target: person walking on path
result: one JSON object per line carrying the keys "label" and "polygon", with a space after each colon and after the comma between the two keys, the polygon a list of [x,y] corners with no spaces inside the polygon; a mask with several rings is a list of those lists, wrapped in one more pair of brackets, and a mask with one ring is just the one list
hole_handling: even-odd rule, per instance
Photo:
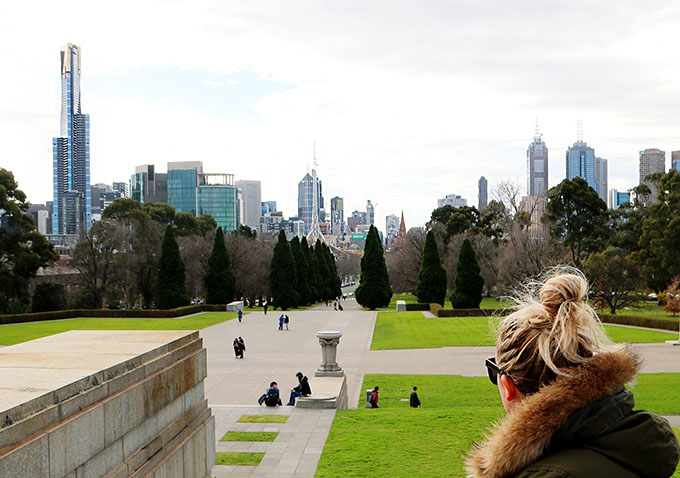
{"label": "person walking on path", "polygon": [[417,408],[421,407],[421,403],[418,396],[417,391],[417,386],[414,386],[413,389],[412,393],[410,394],[410,398],[409,402],[411,408]]}
{"label": "person walking on path", "polygon": [[241,358],[243,358],[243,351],[241,347],[241,344],[238,338],[235,338],[233,342],[233,346],[236,359]]}
{"label": "person walking on path", "polygon": [[377,385],[373,390],[369,402],[371,406],[371,408],[380,408],[378,407],[379,395],[379,388]]}
{"label": "person walking on path", "polygon": [[284,316],[284,320],[285,330],[289,330],[289,318],[287,314]]}
{"label": "person walking on path", "polygon": [[303,372],[297,372],[296,376],[299,382],[299,383],[296,387],[292,388],[289,401],[286,406],[294,406],[296,398],[302,396],[308,396],[312,394],[311,389],[309,383],[308,378],[301,373]]}
{"label": "person walking on path", "polygon": [[485,361],[490,381],[497,387],[507,416],[495,425],[486,439],[472,450],[466,461],[468,477],[477,478],[505,477],[524,478],[539,476],[543,478],[632,477],[670,477],[674,473],[680,457],[680,447],[671,426],[665,419],[647,411],[634,411],[634,395],[624,387],[639,373],[641,358],[627,345],[616,345],[607,337],[595,312],[588,303],[588,284],[579,270],[569,269],[568,273],[558,272],[540,284],[537,296],[520,301],[520,308],[503,319],[497,335],[496,354]]}
{"label": "person walking on path", "polygon": [[282,315],[279,318],[279,326],[278,330],[283,330],[283,326],[285,318],[284,319],[284,314],[280,314]]}
{"label": "person walking on path", "polygon": [[241,323],[243,315],[243,314],[242,310],[239,309],[237,314],[239,323]]}
{"label": "person walking on path", "polygon": [[264,315],[268,314],[267,313],[268,306],[268,302],[266,301],[265,300],[263,307],[264,311]]}
{"label": "person walking on path", "polygon": [[238,340],[240,349],[241,358],[243,359],[244,357],[244,353],[246,349],[245,343],[243,338],[239,336]]}

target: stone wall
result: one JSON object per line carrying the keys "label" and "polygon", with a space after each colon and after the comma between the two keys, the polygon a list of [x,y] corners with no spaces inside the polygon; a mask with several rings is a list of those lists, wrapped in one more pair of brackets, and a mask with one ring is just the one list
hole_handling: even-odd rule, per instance
{"label": "stone wall", "polygon": [[147,477],[208,477],[215,460],[214,419],[204,397],[203,381],[206,375],[206,352],[197,332],[151,331],[72,331],[0,349],[0,449],[0,477],[37,477],[65,478],[102,477],[116,478]]}

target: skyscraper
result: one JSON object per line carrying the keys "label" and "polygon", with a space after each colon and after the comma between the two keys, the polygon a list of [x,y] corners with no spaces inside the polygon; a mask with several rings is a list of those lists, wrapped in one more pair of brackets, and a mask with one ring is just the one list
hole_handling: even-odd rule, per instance
{"label": "skyscraper", "polygon": [[259,226],[261,213],[261,182],[254,180],[241,180],[236,182],[236,187],[242,190],[243,200],[243,208],[244,224],[254,230],[257,230]]}
{"label": "skyscraper", "polygon": [[571,180],[578,176],[585,179],[590,186],[597,191],[598,190],[595,169],[595,158],[594,149],[588,146],[579,135],[577,141],[570,147],[566,150],[566,177]]}
{"label": "skyscraper", "polygon": [[198,176],[203,173],[203,166],[201,161],[184,161],[182,162],[169,162],[167,166],[168,203],[175,208],[177,213],[182,212],[191,213],[198,218],[197,209],[197,196]]}
{"label": "skyscraper", "polygon": [[527,194],[530,196],[545,196],[548,189],[549,167],[548,156],[548,149],[539,130],[537,122],[534,137],[527,150]]}
{"label": "skyscraper", "polygon": [[[309,233],[312,224],[313,208],[313,181],[312,176],[308,172],[299,183],[298,186],[298,217],[305,222],[305,235]],[[319,216],[319,221],[322,222],[325,220],[322,213],[323,206],[322,181],[317,178],[317,186],[318,208],[317,213]]]}
{"label": "skyscraper", "polygon": [[337,197],[331,198],[331,234],[336,235],[340,235],[343,233],[344,219],[344,202],[343,198]]}
{"label": "skyscraper", "polygon": [[647,197],[642,197],[642,202],[646,205],[648,205],[656,203],[658,199],[658,188],[655,182],[646,180],[647,176],[656,173],[665,173],[665,152],[655,148],[640,151],[639,156],[639,178],[640,184],[645,184],[650,188],[651,194]]}
{"label": "skyscraper", "polygon": [[608,160],[603,158],[595,157],[595,172],[596,190],[599,196],[605,203],[607,202],[608,182]]}
{"label": "skyscraper", "polygon": [[400,222],[399,221],[399,217],[393,214],[386,217],[385,247],[386,251],[392,251],[396,245],[396,240],[399,233]]}
{"label": "skyscraper", "polygon": [[375,224],[375,214],[374,207],[371,202],[370,200],[367,201],[366,212],[366,224],[371,225]]}
{"label": "skyscraper", "polygon": [[481,213],[487,206],[488,200],[487,181],[485,177],[482,175],[478,181],[478,209]]}
{"label": "skyscraper", "polygon": [[269,212],[273,212],[277,211],[277,205],[276,201],[265,201],[261,202],[261,216],[263,216],[267,213]]}
{"label": "skyscraper", "polygon": [[671,154],[671,168],[677,170],[675,171],[680,171],[680,151],[673,151]]}
{"label": "skyscraper", "polygon": [[131,198],[143,204],[150,202],[168,202],[168,194],[167,173],[155,173],[155,165],[143,165],[135,167],[135,174],[131,176],[129,189]]}
{"label": "skyscraper", "polygon": [[80,89],[81,57],[80,48],[70,43],[61,48],[61,99],[60,136],[53,138],[53,191],[54,199],[52,215],[52,234],[82,234],[90,230],[92,218],[91,205],[90,172],[89,115],[81,113]]}

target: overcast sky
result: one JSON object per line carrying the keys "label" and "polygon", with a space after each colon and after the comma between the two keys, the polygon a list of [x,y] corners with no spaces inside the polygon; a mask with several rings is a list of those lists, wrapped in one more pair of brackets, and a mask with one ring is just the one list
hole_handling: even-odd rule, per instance
{"label": "overcast sky", "polygon": [[680,150],[680,1],[495,1],[373,0],[170,1],[121,1],[112,2],[62,1],[4,2],[0,19],[0,110],[1,166],[12,171],[33,204],[52,200],[52,137],[59,134],[60,84],[59,51],[68,41],[82,48],[82,110],[91,115],[91,183],[128,180],[136,165],[152,163],[163,173],[168,161],[201,160],[207,172],[234,173],[237,179],[261,179],[263,200],[276,200],[286,216],[297,214],[297,184],[311,164],[314,138],[326,200],[336,195],[344,197],[347,216],[355,209],[365,210],[367,198],[376,204],[376,223],[384,230],[384,215],[404,211],[408,227],[426,223],[439,198],[454,192],[477,204],[477,179],[484,174],[491,190],[501,179],[515,179],[526,188],[526,149],[532,137],[537,117],[549,149],[551,187],[565,176],[565,148],[576,140],[576,120],[582,108],[584,138],[600,157],[609,158],[609,186],[624,190],[638,184],[638,151],[652,146],[666,150],[669,167],[671,150]]}

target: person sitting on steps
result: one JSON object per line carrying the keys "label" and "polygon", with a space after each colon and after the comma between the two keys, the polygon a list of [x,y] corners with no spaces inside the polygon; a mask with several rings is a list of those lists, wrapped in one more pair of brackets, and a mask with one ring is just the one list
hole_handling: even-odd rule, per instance
{"label": "person sitting on steps", "polygon": [[298,386],[292,388],[289,401],[286,406],[295,406],[295,399],[298,397],[303,396],[303,397],[311,395],[311,389],[309,383],[308,378],[301,373],[303,372],[297,372],[296,376],[299,382]]}

